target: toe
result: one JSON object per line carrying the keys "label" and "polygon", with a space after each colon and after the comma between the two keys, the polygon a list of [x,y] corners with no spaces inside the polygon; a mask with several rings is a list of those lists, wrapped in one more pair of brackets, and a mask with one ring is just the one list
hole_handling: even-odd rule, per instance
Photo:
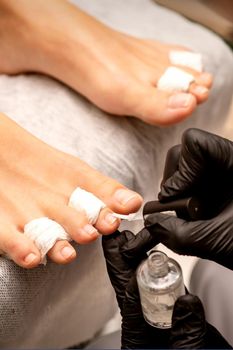
{"label": "toe", "polygon": [[1,231],[0,234],[1,250],[5,252],[15,263],[22,267],[27,268],[32,268],[38,265],[41,261],[41,255],[39,251],[32,241],[14,228],[15,227],[10,227],[5,224],[4,226],[4,231]]}
{"label": "toe", "polygon": [[141,206],[143,200],[141,196],[137,193],[128,189],[123,187],[119,187],[119,184],[114,190],[113,194],[110,196],[107,202],[110,203],[110,208],[114,211],[125,214],[132,213],[138,211]]}
{"label": "toe", "polygon": [[213,78],[211,74],[204,72],[206,73],[201,73],[189,68],[181,66],[177,66],[177,68],[181,69],[186,72],[194,76],[195,81],[191,84],[188,92],[194,95],[196,98],[198,104],[201,103],[205,102],[208,98],[209,94],[209,91],[211,87],[213,82]]}
{"label": "toe", "polygon": [[201,85],[197,85],[197,83],[194,83],[190,85],[190,87],[189,92],[195,96],[198,104],[205,102],[208,99],[209,95],[209,89],[206,87]]}
{"label": "toe", "polygon": [[159,125],[163,126],[168,125],[179,122],[190,116],[196,107],[197,102],[196,98],[193,94],[180,92],[174,93],[159,90],[155,87],[150,87],[142,90],[142,89],[134,95],[135,102],[134,109],[136,116],[148,123],[154,125]]}
{"label": "toe", "polygon": [[[76,209],[64,205],[58,206],[54,205],[52,210],[50,213],[50,219],[51,217],[61,225],[74,241],[80,244],[86,244],[91,242],[95,240],[100,236],[96,228],[89,224],[85,213],[77,211]],[[61,257],[60,253],[55,257],[60,261]],[[53,257],[54,258],[56,254],[54,252]],[[55,251],[58,252],[57,248]],[[62,241],[65,242],[67,241]]]}
{"label": "toe", "polygon": [[100,213],[97,221],[95,225],[99,232],[103,234],[110,234],[116,231],[120,224],[120,220],[111,214],[113,214],[113,212],[108,208],[103,208]]}
{"label": "toe", "polygon": [[210,73],[204,72],[205,73],[198,74],[196,77],[196,82],[199,86],[200,85],[204,86],[209,89],[212,87],[213,81],[213,77]]}
{"label": "toe", "polygon": [[201,73],[201,74],[194,72],[191,73],[195,76],[195,82],[190,85],[189,92],[193,94],[196,97],[198,105],[200,103],[206,102],[205,101],[208,99],[209,95],[209,91],[211,87],[213,82],[213,78],[211,74],[207,73]]}
{"label": "toe", "polygon": [[68,242],[64,240],[60,240],[62,241],[55,242],[57,243],[52,247],[48,253],[49,258],[55,262],[59,264],[64,264],[68,263],[72,261],[76,258],[76,252],[74,248]]}
{"label": "toe", "polygon": [[142,204],[143,200],[141,196],[137,193],[123,186],[113,179],[103,175],[97,171],[93,172],[94,171],[89,171],[86,176],[86,182],[83,187],[87,191],[91,192],[105,203],[112,211],[124,214],[127,214],[135,212],[139,209]]}

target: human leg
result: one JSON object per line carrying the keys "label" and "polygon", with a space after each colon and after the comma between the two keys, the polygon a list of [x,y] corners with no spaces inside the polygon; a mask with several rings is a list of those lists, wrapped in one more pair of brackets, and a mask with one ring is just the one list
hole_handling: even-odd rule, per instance
{"label": "human leg", "polygon": [[[206,73],[202,74],[186,67],[181,67],[195,76],[195,82],[190,85],[189,93],[173,93],[159,90],[156,86],[159,79],[169,65],[169,50],[186,50],[180,45],[171,45],[147,39],[137,38],[106,26],[68,2],[63,0],[43,1],[31,2],[27,0],[19,2],[1,0],[0,4],[2,15],[0,19],[1,44],[0,48],[1,58],[0,71],[9,74],[14,74],[31,71],[45,73],[62,81],[86,97],[104,111],[121,116],[135,116],[151,124],[160,125],[171,124],[183,120],[195,110],[197,104],[205,101],[208,97],[210,87],[212,83],[212,77]],[[131,4],[132,12],[135,4]]]}
{"label": "human leg", "polygon": [[[118,2],[114,12],[114,2],[106,2],[105,10],[106,18],[115,26],[132,34],[157,38],[154,27],[155,17],[163,39],[169,41],[173,29],[168,30],[165,20],[169,20],[172,28],[176,27],[176,37],[172,39],[182,45],[187,45],[203,54],[210,70],[215,76],[214,86],[209,100],[186,122],[176,127],[162,128],[152,127],[132,118],[115,118],[102,112],[66,87],[47,78],[35,75],[12,77],[1,76],[0,81],[1,92],[0,99],[1,110],[10,116],[28,130],[47,143],[66,152],[79,157],[107,175],[113,177],[126,186],[140,192],[147,200],[155,198],[163,167],[164,157],[169,146],[178,141],[183,130],[189,126],[198,126],[215,132],[219,131],[229,107],[233,84],[231,75],[232,67],[232,57],[229,50],[217,37],[201,28],[183,20],[179,16],[152,6],[152,2],[148,2],[148,10],[142,12],[138,2],[135,0],[131,6],[134,16],[134,21],[124,20],[122,9],[129,19],[129,2]],[[47,275],[46,279],[38,276],[42,288],[32,282],[30,290],[27,294],[28,280],[33,281],[37,270],[20,270],[25,277],[20,280],[20,287],[25,298],[24,302],[16,291],[19,287],[18,267],[13,264],[7,271],[1,266],[2,275],[1,284],[1,305],[4,305],[3,310],[7,310],[9,316],[13,299],[15,304],[24,305],[19,319],[19,312],[11,315],[14,322],[14,339],[5,337],[9,329],[9,322],[2,325],[2,346],[7,347],[20,346],[25,347],[29,344],[35,347],[66,347],[89,339],[98,331],[113,312],[113,305],[105,300],[111,300],[112,291],[107,281],[101,283],[100,276],[107,279],[101,255],[95,256],[100,247],[96,243],[79,248],[79,257],[83,254],[87,267],[81,277],[76,275],[79,260],[68,266],[53,265],[54,270],[45,269]],[[36,318],[33,307],[27,309],[27,304],[28,294],[36,295],[48,312],[37,318],[35,328],[41,329],[39,336],[34,330],[30,339],[31,320]],[[60,297],[53,297],[53,308],[47,295],[53,286],[53,274],[58,284],[56,290],[60,290]],[[97,1],[81,3],[97,14],[102,14]],[[91,305],[91,313],[105,319],[94,319],[85,311],[88,305]],[[20,332],[23,317],[26,328],[23,338]],[[14,268],[17,283],[12,286],[12,273]],[[62,288],[64,275],[70,280],[64,285],[70,288]],[[189,29],[194,34],[190,37],[183,34]],[[12,300],[8,298],[10,288],[12,292]],[[44,295],[43,279],[47,288]],[[65,269],[71,269],[71,273],[67,274]],[[87,316],[80,320],[79,314]],[[66,316],[72,311],[72,317]],[[51,326],[47,334],[47,325]],[[89,323],[93,320],[93,328]],[[55,336],[49,338],[49,333]],[[55,337],[58,332],[60,337]],[[143,23],[143,27],[138,24]]]}
{"label": "human leg", "polygon": [[[127,189],[116,181],[101,174],[76,157],[60,152],[37,139],[4,115],[0,113],[1,127],[0,131],[1,145],[1,172],[0,177],[1,207],[0,222],[2,228],[0,234],[0,248],[4,252],[18,264],[23,267],[34,267],[38,265],[41,258],[36,246],[23,233],[25,224],[36,218],[43,217],[51,218],[61,225],[72,238],[80,244],[88,243],[100,237],[97,230],[105,234],[114,232],[119,224],[119,220],[113,217],[110,207],[114,211],[125,213],[133,212],[140,207],[141,199],[139,195]],[[86,216],[68,205],[69,197],[73,190],[78,186],[94,194],[105,202],[107,206],[101,210],[95,226],[89,224]],[[71,245],[66,241],[58,241],[49,253],[50,258],[59,263],[65,263],[73,260],[76,254]]]}
{"label": "human leg", "polygon": [[[101,252],[99,241],[87,247],[75,246],[78,256],[77,260],[67,268],[50,263],[45,268],[41,267],[28,271],[20,268],[6,258],[0,258],[1,284],[1,311],[0,344],[4,347],[65,347],[85,341],[93,337],[96,332],[100,330],[115,310],[112,295],[112,291],[108,283]],[[69,175],[74,171],[69,160],[75,156],[76,162],[79,155],[93,163],[97,162],[101,168],[100,157],[104,155],[97,153],[98,140],[97,129],[87,128],[92,118],[87,112],[92,107],[80,99],[69,89],[47,78],[32,75],[28,76],[8,77],[3,75],[0,79],[0,90],[5,92],[1,95],[0,102],[1,109],[27,129],[49,143],[49,146],[27,135],[25,131],[16,134],[19,140],[14,155],[14,148],[16,141],[10,132],[11,121],[8,121],[6,131],[1,139],[1,145],[8,144],[8,149],[4,152],[6,164],[13,154],[15,158],[14,163],[8,163],[13,174],[15,164],[18,176],[7,188],[6,181],[11,179],[11,173],[4,181],[7,194],[10,187],[14,201],[26,215],[32,213],[36,202],[43,208],[58,211],[57,203],[50,203],[50,196],[53,192],[51,183],[55,184],[57,189],[63,189],[62,182],[66,187],[70,179]],[[24,186],[24,170],[28,170],[27,161],[32,172],[41,182],[40,191],[45,194],[42,190],[44,182],[49,184],[46,188],[46,196],[42,202],[38,199],[42,195],[34,188],[32,178],[24,190],[30,196],[28,205],[21,190]],[[106,180],[102,185],[98,182],[98,174],[95,170],[88,183],[92,187],[88,189],[93,192],[103,189],[108,183]],[[50,160],[51,168],[47,175],[41,170],[41,166],[46,165],[51,149],[50,145],[74,155],[70,156],[55,150]],[[85,180],[88,176],[88,168],[81,166],[80,173],[74,176],[81,186],[85,188]],[[74,126],[74,121],[80,113],[82,118],[86,112],[85,131],[83,125],[83,119]],[[106,167],[102,165],[102,169],[107,175],[107,165],[114,170],[114,166],[106,161]],[[127,174],[128,181],[122,176],[126,183],[131,183],[131,174]],[[21,168],[21,158],[26,162]],[[17,183],[20,183],[20,191],[18,193]],[[50,253],[50,257],[57,261],[54,255]],[[46,182],[51,175],[52,182]],[[40,144],[45,151],[40,152]],[[25,178],[30,179],[30,173]],[[59,202],[59,195],[55,198]],[[27,149],[23,148],[26,142]],[[54,166],[58,165],[56,172]],[[77,131],[82,127],[82,132]],[[6,204],[3,200],[2,207]],[[66,211],[65,205],[62,211]],[[63,215],[70,220],[69,216]],[[30,156],[27,151],[32,152]],[[18,247],[21,249],[19,241]]]}

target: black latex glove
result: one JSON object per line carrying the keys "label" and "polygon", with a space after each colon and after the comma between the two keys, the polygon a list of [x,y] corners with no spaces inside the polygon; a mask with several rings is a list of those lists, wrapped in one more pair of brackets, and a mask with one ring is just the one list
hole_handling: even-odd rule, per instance
{"label": "black latex glove", "polygon": [[144,320],[141,307],[135,272],[138,265],[142,260],[146,258],[146,250],[142,249],[137,255],[137,257],[129,260],[124,258],[123,254],[121,252],[123,246],[127,243],[129,243],[134,240],[134,235],[129,231],[125,231],[121,233],[117,232],[113,235],[103,236],[102,241],[103,247],[108,273],[113,287],[115,291],[122,318],[122,349],[145,349],[168,348],[168,343],[170,332],[166,330],[162,330],[152,327]]}
{"label": "black latex glove", "polygon": [[212,214],[219,213],[224,206],[230,202],[233,198],[233,142],[216,135],[197,129],[189,129],[183,134],[181,147],[176,147],[173,161],[166,165],[164,172],[164,178],[162,182],[161,190],[158,196],[161,202],[166,202],[179,198],[185,198],[191,196],[198,197],[206,207],[206,211]]}
{"label": "black latex glove", "polygon": [[146,220],[145,224],[149,232],[142,237],[138,236],[137,239],[139,241],[143,239],[146,245],[148,240],[153,241],[155,245],[160,242],[179,254],[196,256],[214,261],[233,270],[233,201],[217,216],[209,220],[202,220],[191,222],[186,221],[173,216],[162,214],[151,214]]}
{"label": "black latex glove", "polygon": [[171,347],[174,349],[228,349],[232,348],[217,330],[217,329],[208,323],[205,319],[205,315],[203,307],[200,299],[196,296],[188,294],[179,298],[178,298],[174,306],[172,321],[172,326],[170,340]]}
{"label": "black latex glove", "polygon": [[[135,237],[130,231],[125,231],[121,233],[117,231],[114,235],[103,236],[103,247],[108,273],[116,294],[122,317],[122,349],[155,349],[174,348],[179,349],[216,348],[230,348],[229,344],[224,340],[217,330],[206,322],[203,308],[201,302],[197,297],[190,295],[186,295],[181,297],[176,301],[173,314],[172,327],[170,330],[162,330],[151,326],[144,320],[141,307],[135,272],[138,265],[146,256],[147,250],[153,247],[153,242],[148,242],[148,244],[140,245],[135,244]],[[138,235],[143,236],[147,234],[147,230],[143,229]]]}
{"label": "black latex glove", "polygon": [[142,245],[142,238],[147,245],[148,240],[152,240],[155,244],[161,242],[171,249],[180,254],[192,255],[212,260],[223,265],[233,270],[233,203],[232,199],[233,187],[233,143],[218,136],[196,129],[190,129],[184,133],[180,150],[180,154],[178,168],[173,175],[163,182],[159,196],[160,201],[168,201],[173,199],[195,195],[203,198],[206,207],[217,207],[222,209],[219,214],[207,220],[202,220],[191,222],[167,215],[163,214],[153,214],[146,218],[145,224],[150,233],[138,238]]}

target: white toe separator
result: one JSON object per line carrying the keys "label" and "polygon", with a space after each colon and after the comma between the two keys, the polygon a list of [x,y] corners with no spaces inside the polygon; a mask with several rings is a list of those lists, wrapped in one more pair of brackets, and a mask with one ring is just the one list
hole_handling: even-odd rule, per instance
{"label": "white toe separator", "polygon": [[76,209],[77,211],[84,212],[87,217],[90,224],[95,224],[98,218],[100,212],[102,208],[106,207],[105,203],[103,202],[93,194],[78,187],[73,191],[73,192],[70,197],[69,203],[68,204],[69,206]]}
{"label": "white toe separator", "polygon": [[182,66],[191,68],[199,72],[202,72],[203,70],[203,62],[202,55],[199,53],[192,52],[186,51],[171,50],[169,54],[169,57],[171,64],[176,65],[182,65]]}
{"label": "white toe separator", "polygon": [[[72,239],[70,236],[59,223],[46,217],[41,217],[28,222],[24,227],[24,233],[29,239],[33,241],[39,250],[41,254],[41,264],[45,265],[47,261],[46,256],[47,252],[53,247],[56,242],[60,240],[64,240],[71,241]],[[70,197],[68,205],[73,208],[84,213],[87,217],[90,224],[95,224],[98,218],[100,212],[102,208],[106,207],[105,203],[91,193],[84,190],[78,187],[73,192]],[[117,218],[128,220],[130,221],[139,219],[138,213],[126,215],[119,214],[113,213]],[[140,215],[140,220],[142,217]],[[0,250],[0,254],[2,253]]]}
{"label": "white toe separator", "polygon": [[160,78],[157,84],[157,88],[160,90],[169,91],[180,91],[187,92],[191,83],[195,81],[194,76],[186,72],[181,69],[174,67],[168,67],[165,72]]}
{"label": "white toe separator", "polygon": [[[100,212],[102,208],[106,207],[105,203],[103,202],[93,194],[78,187],[74,191],[71,195],[68,206],[75,208],[76,210],[84,212],[85,214],[88,218],[88,222],[91,224],[95,224],[98,218]],[[112,213],[113,216],[120,219],[131,221],[141,220],[143,216],[138,213],[134,213],[127,215],[115,213]]]}
{"label": "white toe separator", "polygon": [[62,226],[55,221],[50,219],[46,217],[42,217],[37,219],[32,220],[24,226],[24,234],[35,243],[41,254],[41,263],[45,265],[46,263],[46,256],[47,252],[51,249],[58,240],[66,240],[70,241],[71,237],[66,232]]}

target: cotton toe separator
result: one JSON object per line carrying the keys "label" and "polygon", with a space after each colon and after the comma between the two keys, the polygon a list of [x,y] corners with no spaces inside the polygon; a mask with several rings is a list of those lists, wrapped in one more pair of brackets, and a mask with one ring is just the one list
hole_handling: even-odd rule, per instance
{"label": "cotton toe separator", "polygon": [[[50,219],[47,217],[39,217],[41,218],[34,219],[27,223],[24,227],[24,233],[29,239],[33,241],[39,250],[41,254],[41,263],[45,265],[47,261],[46,256],[47,252],[53,247],[56,242],[60,240],[64,240],[71,241],[72,239],[69,234],[65,231],[63,227],[55,221]],[[91,193],[82,189],[79,187],[72,192],[68,204],[69,206],[86,215],[89,223],[94,225],[98,218],[100,211],[106,206],[104,202]],[[138,219],[136,214],[122,215],[123,214],[112,213],[118,218],[131,221]]]}
{"label": "cotton toe separator", "polygon": [[168,67],[165,72],[160,78],[157,84],[157,88],[160,90],[175,92],[176,91],[180,91],[187,92],[191,83],[195,81],[194,77],[193,75],[186,72],[181,69],[174,67]]}
{"label": "cotton toe separator", "polygon": [[202,72],[203,70],[203,59],[201,54],[199,53],[191,52],[187,51],[171,50],[169,54],[169,58],[172,65],[179,65],[193,69],[199,72]]}
{"label": "cotton toe separator", "polygon": [[46,256],[47,252],[51,249],[58,240],[69,240],[70,242],[71,238],[61,225],[57,223],[57,222],[46,217],[42,217],[37,219],[32,220],[24,226],[24,234],[35,243],[41,254],[41,263],[45,265],[46,263]]}

